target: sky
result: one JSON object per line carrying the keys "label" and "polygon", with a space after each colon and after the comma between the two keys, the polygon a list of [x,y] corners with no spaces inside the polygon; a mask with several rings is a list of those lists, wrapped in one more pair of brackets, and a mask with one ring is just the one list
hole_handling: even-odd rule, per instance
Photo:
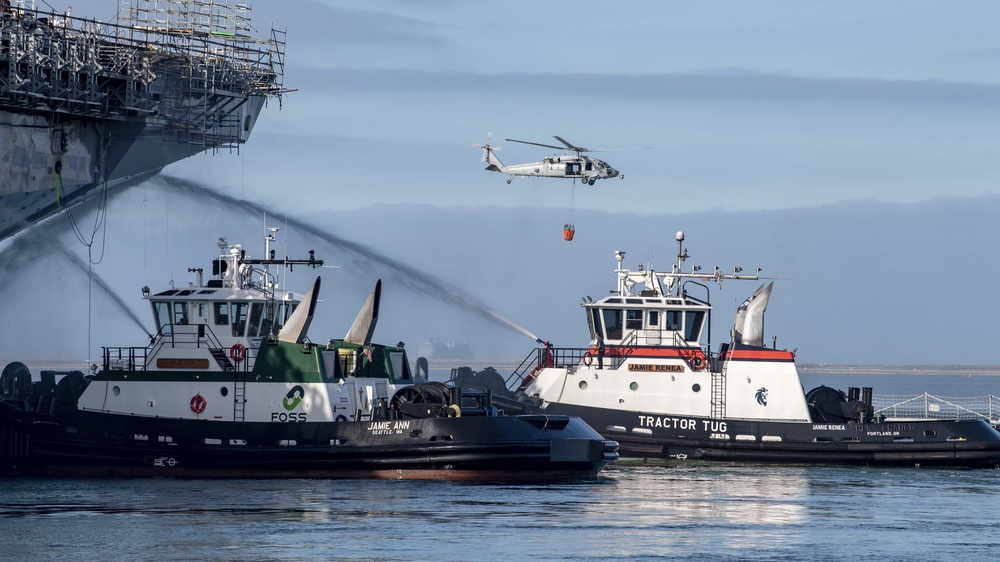
{"label": "sky", "polygon": [[[1000,15],[1000,5],[990,1],[938,2],[904,1],[639,1],[610,4],[596,1],[500,2],[381,0],[358,2],[274,0],[253,2],[255,27],[265,35],[270,24],[287,31],[285,86],[296,90],[261,117],[252,141],[235,157],[200,156],[167,169],[171,172],[255,192],[281,185],[281,197],[308,197],[318,190],[330,194],[319,203],[332,209],[359,208],[381,201],[450,205],[569,206],[620,211],[660,212],[792,208],[870,197],[885,201],[912,202],[942,194],[979,195],[992,192],[1000,166],[996,155],[1000,85],[994,72],[1000,51],[993,24]],[[508,187],[502,174],[486,172],[477,148],[491,131],[505,163],[534,162],[557,151],[505,142],[507,137],[551,144],[555,134],[583,147],[653,147],[601,154],[626,177],[572,194],[567,181],[524,177]],[[112,0],[73,1],[73,14],[112,18],[118,7]]]}
{"label": "sky", "polygon": [[[549,244],[565,221],[599,220],[602,239],[578,238],[571,246],[637,246],[632,255],[672,254],[674,230],[697,228],[739,236],[740,245],[793,256],[788,263],[801,263],[812,248],[838,253],[843,234],[861,214],[844,212],[866,206],[902,216],[919,207],[933,224],[935,209],[974,209],[997,194],[1000,81],[996,76],[1000,40],[995,31],[1000,5],[994,2],[867,1],[537,2],[259,0],[253,3],[255,27],[265,34],[270,24],[288,31],[284,85],[293,90],[264,111],[249,142],[236,154],[203,154],[167,167],[165,174],[205,182],[226,193],[320,223],[401,260],[460,279],[459,287],[527,326],[536,323],[538,302],[484,290],[461,266],[465,263],[491,266],[484,271],[521,271],[519,263],[499,263],[486,251],[468,247],[458,256],[435,245],[443,236],[424,223],[426,242],[406,231],[407,244],[392,242],[394,225],[369,221],[370,229],[351,221],[352,213],[370,218],[372,206],[391,205],[429,217],[481,216],[491,208],[510,220],[491,238],[470,237],[492,252],[551,252],[548,266],[566,272],[566,246]],[[536,161],[556,151],[503,141],[510,137],[549,144],[555,134],[587,147],[652,147],[600,154],[626,177],[585,187],[549,178],[519,178],[508,186],[503,175],[485,170],[478,148],[490,132],[505,164]],[[162,234],[173,272],[208,258],[171,243],[185,229],[180,220],[159,218],[148,186],[116,202],[143,231],[143,252]],[[812,359],[829,362],[907,363],[966,362],[999,363],[970,342],[956,341],[954,354],[886,357],[882,347],[812,349]],[[896,237],[874,220],[866,231],[873,252],[913,257],[897,266],[916,271],[928,266],[915,237]],[[818,296],[834,290],[827,276],[796,276],[817,285],[797,295],[797,309],[829,314]],[[114,0],[73,0],[73,15],[112,20],[119,4]],[[994,235],[983,228],[954,243],[970,254],[994,258]],[[112,252],[102,266],[110,278],[140,260],[132,245]],[[888,293],[878,308],[887,320],[906,318],[915,303]],[[904,350],[906,324],[875,335]],[[343,306],[356,297],[359,305],[371,286],[358,280]],[[255,217],[227,235],[249,237]],[[974,324],[988,338],[992,310]],[[561,298],[559,282],[532,289]],[[493,329],[462,319],[463,332]],[[204,232],[208,252],[220,233]],[[552,279],[556,273],[532,271],[524,274]],[[783,312],[795,330],[794,308]],[[141,257],[145,268],[160,258]],[[849,250],[828,259],[839,264]],[[834,337],[821,330],[816,343]],[[589,280],[603,288],[604,277]]]}

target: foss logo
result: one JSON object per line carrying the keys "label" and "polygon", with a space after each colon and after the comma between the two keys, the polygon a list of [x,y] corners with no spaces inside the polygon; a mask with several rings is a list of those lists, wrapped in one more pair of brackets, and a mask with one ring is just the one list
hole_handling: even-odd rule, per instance
{"label": "foss logo", "polygon": [[287,412],[272,412],[271,421],[285,422],[306,421],[306,412],[294,412],[304,398],[304,390],[302,386],[296,385],[289,390],[282,400],[282,405]]}

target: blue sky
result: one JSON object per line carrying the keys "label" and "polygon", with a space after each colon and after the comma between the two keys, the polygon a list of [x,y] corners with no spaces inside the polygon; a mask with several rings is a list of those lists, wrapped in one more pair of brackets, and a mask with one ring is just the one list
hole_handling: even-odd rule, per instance
{"label": "blue sky", "polygon": [[[568,206],[571,199],[569,181],[531,178],[507,186],[502,175],[484,171],[479,151],[471,147],[492,131],[506,163],[536,161],[554,151],[502,142],[507,137],[549,142],[555,134],[589,147],[652,146],[651,150],[606,153],[603,157],[626,174],[626,179],[576,191],[576,208],[654,212],[791,208],[867,198],[910,203],[943,194],[976,195],[993,192],[1000,168],[996,151],[1000,89],[995,72],[1000,50],[994,27],[1000,8],[995,2],[845,1],[784,1],[486,2],[389,0],[357,2],[293,0],[254,2],[254,22],[262,32],[269,22],[288,29],[286,85],[292,88],[281,111],[268,110],[241,156],[201,157],[171,167],[170,173],[210,179],[235,190],[266,193],[281,184],[284,197],[329,192],[316,203],[334,209],[358,207],[385,200],[438,205]],[[108,0],[74,1],[74,13],[113,14],[117,4]]]}
{"label": "blue sky", "polygon": [[[166,168],[169,174],[208,182],[224,192],[319,222],[330,216],[330,228],[399,259],[459,279],[458,286],[531,330],[556,325],[495,284],[477,285],[477,272],[461,271],[465,263],[487,268],[490,257],[427,247],[408,231],[406,244],[393,245],[390,224],[333,222],[374,204],[422,205],[428,215],[501,206],[513,211],[512,236],[482,247],[551,252],[552,269],[587,277],[578,290],[605,287],[606,252],[615,249],[670,259],[673,231],[710,229],[713,216],[730,224],[719,232],[741,232],[740,246],[810,267],[769,273],[794,280],[789,302],[776,286],[772,327],[784,327],[783,342],[811,330],[803,358],[827,362],[998,363],[978,342],[992,340],[992,310],[963,309],[975,338],[963,338],[944,356],[923,345],[919,355],[906,354],[906,332],[918,321],[911,312],[935,257],[922,251],[927,242],[910,222],[906,236],[879,230],[879,221],[866,219],[867,265],[883,253],[894,256],[893,269],[880,269],[856,284],[878,288],[879,324],[869,333],[845,334],[851,323],[826,326],[814,319],[850,307],[851,299],[829,299],[838,289],[837,272],[820,271],[824,263],[851,264],[851,247],[828,260],[813,251],[837,252],[839,237],[867,200],[883,212],[934,217],[934,209],[974,208],[980,198],[994,206],[1000,172],[1000,82],[995,71],[1000,60],[1000,3],[895,1],[509,2],[259,0],[253,3],[256,29],[288,26],[286,86],[297,89],[263,113],[249,143],[237,154],[200,155]],[[590,147],[653,147],[601,155],[627,177],[574,188],[565,180],[526,178],[507,185],[503,175],[485,171],[477,148],[491,131],[507,164],[538,160],[554,151],[502,141],[509,137],[550,143],[554,134]],[[172,274],[205,261],[218,235],[245,242],[256,238],[197,224],[202,246],[179,245],[182,218],[143,223],[143,250],[163,248],[159,258],[129,256],[131,266],[142,261],[141,284],[162,285],[163,272],[151,270],[159,259]],[[535,224],[568,213],[571,199],[577,211],[603,211],[600,240],[581,231],[571,254],[533,236],[559,236]],[[174,206],[191,215],[198,205],[157,200],[144,188],[116,204],[147,217]],[[963,254],[997,262],[989,229],[971,229],[974,237],[953,240]],[[73,14],[111,20],[119,4],[113,0],[73,0]],[[357,281],[342,301],[348,324],[371,283]],[[458,339],[465,332],[488,329],[465,318],[458,333],[421,333],[408,341],[434,336]],[[128,249],[119,246],[102,266],[112,279]],[[580,252],[595,251],[601,267],[577,270]],[[525,272],[544,276],[553,301],[564,297],[551,272]],[[865,341],[864,349],[822,345],[856,335]],[[933,299],[945,315],[959,301],[952,294]],[[746,216],[774,220],[775,224],[738,226]],[[564,322],[577,324],[579,311],[558,311]],[[759,256],[747,255],[737,262],[752,268]],[[662,226],[635,218],[667,216]],[[886,282],[895,270],[919,272]],[[964,202],[956,207],[938,203],[953,196]],[[717,251],[698,247],[708,264]],[[888,358],[880,341],[893,334]],[[448,237],[428,232],[428,244]],[[629,237],[615,241],[616,224]],[[443,272],[434,259],[449,263]]]}

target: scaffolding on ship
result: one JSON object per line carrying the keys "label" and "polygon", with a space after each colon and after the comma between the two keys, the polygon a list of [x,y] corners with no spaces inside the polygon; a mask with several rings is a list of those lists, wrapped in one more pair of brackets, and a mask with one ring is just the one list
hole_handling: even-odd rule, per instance
{"label": "scaffolding on ship", "polygon": [[207,149],[237,149],[247,138],[252,123],[241,121],[241,107],[252,97],[281,100],[286,90],[283,85],[285,31],[272,28],[268,37],[262,37],[252,29],[250,4],[234,0],[123,0],[114,24],[34,9],[33,2],[0,0],[0,109],[49,116],[53,123],[68,119],[129,121],[141,118],[146,124],[161,125],[165,139],[203,146]]}

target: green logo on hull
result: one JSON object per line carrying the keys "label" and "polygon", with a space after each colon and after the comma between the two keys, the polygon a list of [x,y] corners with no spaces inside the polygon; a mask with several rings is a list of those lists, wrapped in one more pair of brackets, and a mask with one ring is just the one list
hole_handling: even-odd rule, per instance
{"label": "green logo on hull", "polygon": [[300,385],[296,385],[287,393],[283,400],[283,405],[286,410],[290,411],[295,409],[300,403],[304,397],[304,390]]}

